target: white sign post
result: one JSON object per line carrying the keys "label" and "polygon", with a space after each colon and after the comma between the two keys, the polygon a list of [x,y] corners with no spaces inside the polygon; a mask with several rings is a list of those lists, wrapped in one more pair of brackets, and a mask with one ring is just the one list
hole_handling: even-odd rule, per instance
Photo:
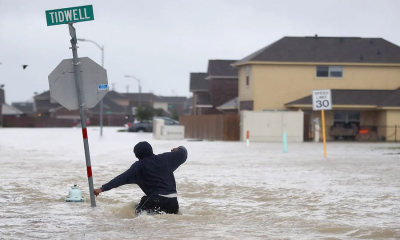
{"label": "white sign post", "polygon": [[313,109],[315,111],[321,111],[322,123],[323,136],[324,150],[324,157],[327,157],[326,144],[325,117],[324,110],[330,110],[332,109],[332,105],[331,90],[314,90],[312,95]]}

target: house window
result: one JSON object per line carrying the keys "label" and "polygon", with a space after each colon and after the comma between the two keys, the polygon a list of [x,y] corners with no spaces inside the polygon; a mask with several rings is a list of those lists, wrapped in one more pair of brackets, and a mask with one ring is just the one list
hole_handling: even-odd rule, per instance
{"label": "house window", "polygon": [[334,122],[336,123],[341,122],[346,123],[347,115],[346,111],[334,111]]}
{"label": "house window", "polygon": [[360,111],[348,111],[347,114],[347,122],[360,122]]}
{"label": "house window", "polygon": [[342,122],[346,123],[353,122],[360,122],[360,111],[334,111],[334,121],[337,122]]}
{"label": "house window", "polygon": [[246,86],[249,86],[250,84],[250,67],[248,66],[246,66]]}
{"label": "house window", "polygon": [[328,77],[329,75],[329,67],[325,66],[317,66],[317,77]]}
{"label": "house window", "polygon": [[317,66],[316,71],[316,76],[319,77],[324,77],[339,78],[343,77],[343,67],[339,66]]}

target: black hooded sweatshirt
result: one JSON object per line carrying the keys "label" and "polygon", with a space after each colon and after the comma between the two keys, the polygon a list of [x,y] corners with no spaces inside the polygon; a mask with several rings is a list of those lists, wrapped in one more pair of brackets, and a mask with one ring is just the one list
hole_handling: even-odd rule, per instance
{"label": "black hooded sweatshirt", "polygon": [[147,196],[154,195],[166,195],[176,193],[176,185],[173,173],[178,167],[186,161],[187,157],[187,149],[181,146],[174,152],[168,152],[154,156],[151,145],[146,142],[140,142],[135,146],[134,151],[136,156],[139,160],[134,163],[129,169],[101,187],[101,191],[107,191],[126,184],[137,184]]}

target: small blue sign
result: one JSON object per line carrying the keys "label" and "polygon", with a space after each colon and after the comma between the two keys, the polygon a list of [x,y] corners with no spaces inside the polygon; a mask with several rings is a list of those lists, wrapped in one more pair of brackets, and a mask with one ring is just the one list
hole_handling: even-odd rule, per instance
{"label": "small blue sign", "polygon": [[98,85],[98,90],[107,90],[108,88],[108,84],[101,84],[103,85]]}

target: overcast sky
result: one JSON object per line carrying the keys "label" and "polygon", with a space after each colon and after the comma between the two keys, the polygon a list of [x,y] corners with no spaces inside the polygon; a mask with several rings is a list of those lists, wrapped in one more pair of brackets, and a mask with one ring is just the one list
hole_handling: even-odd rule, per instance
{"label": "overcast sky", "polygon": [[[137,91],[138,85],[135,80],[123,77],[128,73],[142,79],[142,92],[153,92],[159,95],[177,95],[190,96],[189,87],[189,72],[206,72],[208,59],[240,59],[265,46],[285,36],[342,36],[381,37],[400,46],[399,16],[400,1],[394,0],[322,0],[292,0],[133,0],[129,1],[107,0],[71,0],[67,1],[51,0],[44,1],[18,0],[0,0],[0,84],[5,84],[6,98],[7,103],[32,100],[34,91],[40,93],[49,89],[47,77],[62,59],[72,58],[70,47],[68,25],[46,26],[45,10],[93,4],[95,20],[74,24],[78,38],[85,38],[93,40],[105,46],[105,67],[108,72],[109,85],[115,83],[115,91],[126,92],[128,84],[130,92]],[[89,57],[101,65],[101,51],[92,43],[80,42],[78,52],[80,57]],[[24,64],[29,65],[26,69],[22,70]]]}

